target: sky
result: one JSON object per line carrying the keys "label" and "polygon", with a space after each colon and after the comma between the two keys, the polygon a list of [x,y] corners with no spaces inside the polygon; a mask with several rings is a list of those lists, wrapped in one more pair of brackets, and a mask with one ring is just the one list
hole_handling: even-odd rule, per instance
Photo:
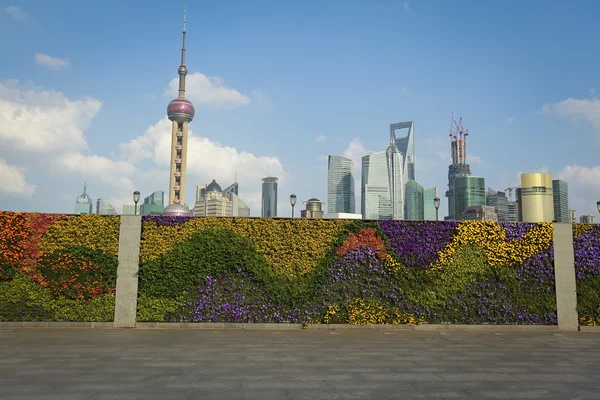
{"label": "sky", "polygon": [[[447,213],[446,187],[450,155],[449,132],[452,114],[469,129],[467,156],[473,175],[484,176],[487,186],[500,191],[519,184],[519,173],[546,170],[569,184],[569,206],[580,214],[597,215],[596,201],[600,200],[600,33],[600,2],[552,0],[513,1],[375,0],[315,1],[218,0],[189,2],[187,6],[187,97],[196,107],[188,149],[187,203],[193,206],[196,186],[216,181],[224,188],[237,179],[242,200],[250,206],[252,216],[260,216],[261,177],[279,177],[278,216],[290,216],[289,194],[296,193],[300,202],[315,197],[327,201],[327,155],[346,154],[355,161],[357,207],[360,211],[360,159],[369,152],[386,150],[390,123],[415,120],[416,180],[426,188],[438,186],[442,199],[441,216]],[[132,204],[132,191],[139,190],[143,197],[156,190],[168,190],[170,148],[170,123],[166,118],[166,106],[176,95],[184,2],[174,1],[0,1],[0,210],[71,213],[86,181],[90,197],[108,199],[120,213],[123,204]]]}

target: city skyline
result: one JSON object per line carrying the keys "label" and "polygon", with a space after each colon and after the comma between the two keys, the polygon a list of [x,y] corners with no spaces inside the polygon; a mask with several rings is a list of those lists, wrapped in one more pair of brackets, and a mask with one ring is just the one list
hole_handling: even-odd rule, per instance
{"label": "city skyline", "polygon": [[[212,179],[242,182],[242,197],[257,216],[262,192],[259,179],[270,175],[279,177],[278,216],[290,215],[289,193],[296,193],[300,201],[313,197],[326,198],[326,154],[346,154],[357,166],[369,149],[380,149],[389,121],[415,120],[420,134],[415,138],[417,182],[425,188],[438,187],[443,195],[447,181],[447,119],[452,111],[467,118],[475,139],[471,141],[466,159],[478,176],[486,177],[486,186],[500,190],[518,184],[520,172],[547,171],[569,184],[569,206],[581,214],[596,214],[595,203],[600,196],[600,168],[596,155],[600,146],[598,120],[600,101],[596,98],[598,56],[582,49],[596,44],[572,29],[598,30],[592,23],[558,33],[550,24],[566,14],[586,22],[600,7],[591,1],[563,10],[556,1],[476,6],[462,2],[452,5],[410,2],[411,12],[386,1],[376,5],[345,3],[345,7],[309,2],[295,9],[275,3],[254,9],[242,3],[187,8],[192,26],[186,47],[190,48],[186,95],[197,107],[189,139],[188,183],[192,185]],[[163,116],[166,103],[177,95],[178,85],[172,62],[181,48],[181,4],[164,9],[152,2],[123,4],[123,15],[132,15],[142,7],[145,11],[125,28],[106,4],[48,5],[40,1],[17,6],[27,18],[17,19],[0,7],[0,32],[22,36],[23,43],[5,43],[9,56],[0,71],[0,208],[21,211],[70,212],[85,180],[90,194],[103,196],[117,209],[131,202],[131,191],[167,190],[171,123]],[[441,29],[447,17],[468,11],[478,23]],[[566,49],[565,59],[578,59],[577,67],[560,60],[548,66],[549,44]],[[403,55],[391,52],[399,43],[413,54],[411,63],[402,63]],[[562,145],[565,133],[583,144],[571,149]],[[428,35],[410,35],[419,26],[433,26]],[[85,23],[76,16],[92,12],[96,18]],[[246,16],[256,16],[269,9],[260,24]],[[228,21],[220,26],[206,25],[207,20]],[[440,217],[447,215],[446,201],[442,201]],[[186,204],[193,202],[193,190],[188,190]],[[518,4],[521,12],[516,17],[510,10]],[[135,74],[123,73],[125,66],[136,69]],[[529,152],[533,146],[543,146],[543,152]],[[306,35],[306,24],[313,24],[312,34]],[[285,25],[276,21],[293,14]],[[234,61],[244,56],[244,68]],[[382,21],[394,22],[381,29]]]}

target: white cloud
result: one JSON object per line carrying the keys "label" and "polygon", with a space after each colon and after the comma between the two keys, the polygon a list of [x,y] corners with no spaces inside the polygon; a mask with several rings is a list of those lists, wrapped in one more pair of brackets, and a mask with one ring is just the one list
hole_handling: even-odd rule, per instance
{"label": "white cloud", "polygon": [[28,17],[26,13],[21,9],[15,6],[9,6],[4,10],[14,18],[18,20],[25,21],[27,21]]}
{"label": "white cloud", "polygon": [[5,160],[0,159],[0,197],[17,197],[30,198],[35,191],[36,187],[37,186],[26,183],[25,170],[17,167],[8,165]]}
{"label": "white cloud", "polygon": [[326,137],[324,135],[320,135],[316,137],[316,142],[318,143],[322,143],[326,141]]}
{"label": "white cloud", "polygon": [[5,149],[8,144],[14,149],[27,152],[46,153],[51,153],[63,150],[81,150],[87,148],[87,142],[83,132],[102,106],[101,101],[91,98],[86,98],[82,100],[70,100],[60,92],[54,91],[47,91],[28,85],[23,85],[17,80],[0,81],[0,143]]}
{"label": "white cloud", "polygon": [[116,161],[102,156],[94,155],[84,155],[77,152],[64,154],[57,161],[59,168],[69,172],[71,174],[77,174],[83,177],[89,177],[94,179],[95,181],[103,183],[116,188],[127,189],[134,187],[130,178],[135,172],[136,168],[131,164],[124,161]]}
{"label": "white cloud", "polygon": [[359,138],[354,138],[350,143],[346,149],[344,150],[343,155],[350,158],[354,161],[355,171],[356,169],[360,170],[362,163],[362,158],[363,156],[373,152],[374,151],[367,150],[362,143]]}
{"label": "white cloud", "polygon": [[516,118],[512,117],[508,117],[507,119],[506,117],[505,123],[507,124],[511,124],[515,122],[516,120]]}
{"label": "white cloud", "polygon": [[486,165],[485,164],[480,156],[469,154],[467,156],[467,163],[470,164],[482,166]]}
{"label": "white cloud", "polygon": [[[201,73],[194,73],[186,76],[186,98],[190,100],[197,107],[202,106],[220,109],[231,109],[248,105],[252,101],[249,97],[232,88],[225,87],[223,79],[218,77],[208,77]],[[170,82],[167,90],[165,94],[172,97],[176,97],[178,92],[178,78],[174,78]],[[255,98],[258,91],[254,91]]]}
{"label": "white cloud", "polygon": [[[188,139],[187,186],[188,194],[194,194],[196,185],[210,183],[214,178],[223,188],[233,182],[235,175],[240,183],[240,197],[251,209],[253,214],[260,213],[261,179],[266,176],[278,176],[280,186],[285,180],[285,173],[283,165],[279,159],[275,157],[259,156],[211,141],[207,138],[197,136],[190,130]],[[148,128],[144,134],[120,145],[118,154],[121,159],[136,162],[146,159],[151,159],[161,169],[166,170],[170,164],[171,128],[171,122],[165,118]],[[187,203],[193,202],[192,197],[187,195]]]}
{"label": "white cloud", "polygon": [[577,165],[566,165],[556,176],[557,178],[563,180],[568,183],[569,197],[569,208],[576,210],[578,215],[585,214],[597,215],[596,202],[600,200],[600,165],[589,167]]}
{"label": "white cloud", "polygon": [[50,56],[46,54],[40,53],[35,53],[35,60],[37,64],[47,67],[54,70],[59,70],[62,68],[68,67],[70,63],[68,59],[63,59],[55,57]]}
{"label": "white cloud", "polygon": [[567,118],[573,123],[582,122],[586,122],[596,129],[600,130],[600,101],[598,98],[588,99],[579,99],[569,98],[560,102],[552,104],[547,104],[542,107],[542,112],[553,115],[559,118]]}

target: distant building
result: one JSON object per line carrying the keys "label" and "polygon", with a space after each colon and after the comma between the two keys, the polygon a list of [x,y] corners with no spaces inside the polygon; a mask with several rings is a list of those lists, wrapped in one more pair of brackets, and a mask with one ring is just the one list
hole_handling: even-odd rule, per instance
{"label": "distant building", "polygon": [[507,215],[507,221],[512,223],[513,222],[517,222],[520,220],[518,219],[517,202],[515,201],[509,201],[507,205],[508,214]]}
{"label": "distant building", "polygon": [[198,185],[196,191],[196,200],[194,205],[193,216],[223,217],[241,216],[248,217],[250,212],[249,209],[238,196],[238,186],[237,182],[222,190],[219,184],[214,180],[208,185],[204,186]]}
{"label": "distant building", "polygon": [[93,207],[92,200],[87,193],[87,182],[84,185],[83,193],[79,196],[78,196],[76,200],[75,211],[76,214],[93,214]]}
{"label": "distant building", "polygon": [[[485,187],[483,190],[483,203],[480,203],[481,196],[478,193],[476,204],[472,204],[465,206],[464,194],[460,205],[456,205],[457,201],[456,195],[462,193],[463,188],[456,189],[456,178],[471,177],[470,165],[466,161],[467,154],[466,149],[468,132],[460,119],[459,123],[452,121],[455,125],[450,132],[452,164],[448,167],[448,191],[445,192],[448,199],[448,220],[454,220],[459,219],[463,211],[470,206],[481,205],[485,205]],[[468,183],[468,181],[463,181],[462,184]],[[465,202],[470,204],[470,201]]]}
{"label": "distant building", "polygon": [[515,194],[516,202],[515,200],[517,211],[517,221],[519,222],[523,222],[523,218],[522,197],[522,192],[520,187],[515,188]]}
{"label": "distant building", "polygon": [[118,214],[112,205],[107,201],[100,198],[97,201],[97,203],[96,214],[105,215],[118,215]]}
{"label": "distant building", "polygon": [[139,213],[142,215],[161,215],[164,209],[164,191],[159,190],[154,192],[144,199],[144,203],[140,205]]}
{"label": "distant building", "polygon": [[261,217],[277,217],[277,194],[278,178],[274,177],[267,177],[262,179],[262,196]]}
{"label": "distant building", "polygon": [[[405,187],[406,192],[405,211],[404,219],[409,220],[417,220],[419,221],[424,220],[424,190],[422,186],[412,179],[409,180]],[[435,208],[434,210],[434,220],[435,218]]]}
{"label": "distant building", "polygon": [[497,220],[501,222],[509,222],[509,202],[505,192],[501,191],[496,191],[490,188],[488,188],[486,204],[495,208],[495,211],[497,215]]}
{"label": "distant building", "polygon": [[592,215],[581,215],[580,218],[580,223],[587,224],[594,224],[594,216]]}
{"label": "distant building", "polygon": [[568,205],[568,186],[566,182],[561,180],[552,180],[553,196],[554,218],[555,222],[561,222],[565,223],[569,222]]}
{"label": "distant building", "polygon": [[449,215],[454,215],[456,219],[461,217],[463,212],[468,208],[476,206],[482,206],[486,205],[486,200],[485,179],[481,177],[469,176],[458,176],[453,179],[453,191],[452,195],[454,210]]}
{"label": "distant building", "polygon": [[423,194],[423,208],[424,212],[423,219],[426,220],[436,220],[436,209],[434,204],[434,200],[438,195],[438,187],[428,189],[424,189]]}
{"label": "distant building", "polygon": [[323,215],[323,219],[362,219],[362,214],[350,213],[327,213]]}
{"label": "distant building", "polygon": [[535,172],[537,173],[531,173],[521,174],[521,189],[520,191],[523,222],[552,222],[554,219],[554,209],[553,194],[552,175],[548,173]]}
{"label": "distant building", "polygon": [[577,222],[576,215],[576,210],[570,209],[568,211],[569,218],[569,222],[571,223],[575,223]]}
{"label": "distant building", "polygon": [[477,205],[479,206],[470,207],[464,210],[461,216],[461,220],[468,220],[491,221],[498,221],[498,217],[496,213],[496,208],[493,206]]}
{"label": "distant building", "polygon": [[375,220],[381,219],[386,220],[392,219],[393,214],[388,171],[388,164],[386,152],[385,151],[374,153],[362,157],[361,201],[361,213],[364,219]]}
{"label": "distant building", "polygon": [[318,219],[323,218],[322,205],[325,203],[315,198],[312,198],[303,203],[306,207],[306,209],[301,211],[301,218],[309,218]]}
{"label": "distant building", "polygon": [[355,213],[355,185],[353,173],[354,167],[354,163],[352,159],[342,155],[329,155],[328,164],[327,213]]}
{"label": "distant building", "polygon": [[[122,208],[122,214],[125,215],[135,215],[135,205],[123,205]],[[139,206],[138,205],[138,215],[140,212]]]}

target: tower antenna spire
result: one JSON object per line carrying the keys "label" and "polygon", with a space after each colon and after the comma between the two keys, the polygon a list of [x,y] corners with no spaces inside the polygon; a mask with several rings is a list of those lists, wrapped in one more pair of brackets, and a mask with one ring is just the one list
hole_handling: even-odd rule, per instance
{"label": "tower antenna spire", "polygon": [[186,34],[186,7],[184,4],[183,33],[182,31],[183,37],[181,55],[181,64],[178,70],[179,76],[179,89],[178,98],[185,98],[185,77],[187,74],[187,68],[185,64],[185,56],[186,48],[185,50]]}

